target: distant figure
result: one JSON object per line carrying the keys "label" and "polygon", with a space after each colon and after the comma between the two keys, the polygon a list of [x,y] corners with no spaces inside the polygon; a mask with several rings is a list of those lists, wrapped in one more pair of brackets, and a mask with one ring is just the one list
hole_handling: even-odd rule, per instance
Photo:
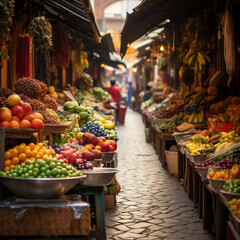
{"label": "distant figure", "polygon": [[120,106],[121,94],[121,90],[117,87],[115,86],[116,82],[115,80],[111,80],[110,83],[111,83],[111,87],[108,90],[109,94],[112,96],[112,100],[116,103],[116,122],[118,121],[119,113]]}
{"label": "distant figure", "polygon": [[133,95],[134,88],[133,87],[131,82],[130,81],[128,88],[128,107],[131,108],[131,98]]}
{"label": "distant figure", "polygon": [[143,102],[149,100],[152,96],[152,94],[151,87],[147,85],[146,88],[143,99]]}

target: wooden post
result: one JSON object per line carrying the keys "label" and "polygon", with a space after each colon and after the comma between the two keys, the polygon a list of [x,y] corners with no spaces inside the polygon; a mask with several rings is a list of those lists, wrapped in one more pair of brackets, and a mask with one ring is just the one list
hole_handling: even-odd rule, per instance
{"label": "wooden post", "polygon": [[1,88],[7,87],[7,71],[8,63],[7,59],[3,59],[1,63],[3,66],[1,68]]}
{"label": "wooden post", "polygon": [[64,89],[66,86],[66,68],[64,67],[62,67],[62,88]]}

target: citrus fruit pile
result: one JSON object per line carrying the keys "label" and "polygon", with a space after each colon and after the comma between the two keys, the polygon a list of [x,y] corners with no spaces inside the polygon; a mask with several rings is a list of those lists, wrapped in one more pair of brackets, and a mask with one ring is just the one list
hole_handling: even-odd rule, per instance
{"label": "citrus fruit pile", "polygon": [[236,198],[232,199],[231,201],[229,201],[228,205],[229,207],[232,211],[237,217],[239,220],[240,218],[240,199],[237,199]]}
{"label": "citrus fruit pile", "polygon": [[35,161],[37,156],[41,159],[43,160],[47,158],[52,158],[52,156],[54,152],[46,147],[41,143],[36,143],[38,144],[30,143],[31,144],[27,145],[24,143],[21,144],[11,149],[7,150],[4,154],[4,171],[8,171],[12,169],[16,166],[24,163],[28,161],[28,160]]}
{"label": "citrus fruit pile", "polygon": [[45,160],[41,160],[37,157],[35,162],[29,160],[21,165],[16,166],[12,169],[6,172],[0,172],[0,176],[8,177],[25,178],[59,178],[72,177],[83,176],[82,172],[77,170],[73,167],[69,165],[65,164],[63,160],[61,160],[46,158]]}

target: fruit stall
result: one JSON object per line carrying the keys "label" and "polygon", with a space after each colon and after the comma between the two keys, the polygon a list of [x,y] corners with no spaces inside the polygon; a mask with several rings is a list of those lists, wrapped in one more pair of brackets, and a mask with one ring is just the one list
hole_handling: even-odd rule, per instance
{"label": "fruit stall", "polygon": [[[228,228],[234,229],[235,236],[239,236],[238,200],[240,197],[238,186],[240,157],[239,146],[240,148],[239,121],[239,97],[235,96],[228,96],[225,100],[217,101],[215,103],[206,105],[200,103],[207,100],[212,94],[216,95],[218,88],[210,86],[208,89],[203,89],[196,88],[194,91],[186,93],[182,100],[177,93],[171,93],[160,102],[156,102],[153,98],[141,104],[143,121],[149,134],[145,139],[152,144],[158,155],[163,167],[178,178],[186,191],[189,197],[199,209],[199,217],[203,219],[203,228],[210,231],[214,231],[216,235],[216,239],[226,239]],[[189,105],[189,98],[193,100]]]}

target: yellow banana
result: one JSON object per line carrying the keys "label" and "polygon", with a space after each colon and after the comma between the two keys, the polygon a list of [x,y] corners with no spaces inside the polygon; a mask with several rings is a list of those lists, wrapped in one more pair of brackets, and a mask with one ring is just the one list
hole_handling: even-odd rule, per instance
{"label": "yellow banana", "polygon": [[202,65],[206,65],[206,61],[204,55],[200,52],[197,53],[198,56],[201,60]]}

